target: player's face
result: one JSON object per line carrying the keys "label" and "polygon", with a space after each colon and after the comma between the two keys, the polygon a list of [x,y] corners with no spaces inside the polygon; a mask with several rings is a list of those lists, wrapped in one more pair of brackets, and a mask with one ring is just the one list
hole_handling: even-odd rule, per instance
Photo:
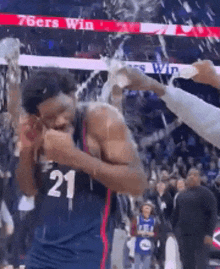
{"label": "player's face", "polygon": [[67,132],[71,130],[72,128],[75,115],[76,102],[74,97],[66,94],[60,93],[59,95],[48,99],[42,103],[38,106],[39,111],[41,120],[46,127],[48,129],[52,129]]}

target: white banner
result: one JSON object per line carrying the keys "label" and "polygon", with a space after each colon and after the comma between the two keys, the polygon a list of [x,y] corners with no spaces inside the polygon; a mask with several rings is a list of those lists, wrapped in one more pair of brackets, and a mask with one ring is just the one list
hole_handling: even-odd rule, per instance
{"label": "white banner", "polygon": [[[108,67],[104,60],[77,58],[58,57],[46,56],[24,55],[20,55],[19,62],[19,66],[40,67],[56,67],[64,69],[88,70],[93,70],[108,71]],[[190,67],[192,65],[181,64],[169,63],[147,62],[125,61],[124,63],[129,66],[131,66],[139,69],[143,72],[147,74],[163,74],[172,75],[176,72],[178,72],[183,69]],[[0,65],[7,65],[6,61],[2,58],[0,58]],[[217,66],[216,69],[217,73],[220,73],[220,66]]]}

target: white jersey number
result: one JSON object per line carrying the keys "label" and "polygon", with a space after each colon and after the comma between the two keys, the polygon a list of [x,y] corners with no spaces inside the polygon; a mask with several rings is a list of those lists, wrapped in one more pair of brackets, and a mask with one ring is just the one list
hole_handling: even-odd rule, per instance
{"label": "white jersey number", "polygon": [[57,180],[55,184],[48,192],[48,196],[59,197],[61,196],[61,191],[57,190],[62,184],[65,179],[67,182],[67,198],[72,199],[74,195],[75,185],[75,177],[76,171],[72,170],[70,170],[67,174],[63,175],[63,173],[59,170],[55,170],[50,173],[50,179],[53,180]]}

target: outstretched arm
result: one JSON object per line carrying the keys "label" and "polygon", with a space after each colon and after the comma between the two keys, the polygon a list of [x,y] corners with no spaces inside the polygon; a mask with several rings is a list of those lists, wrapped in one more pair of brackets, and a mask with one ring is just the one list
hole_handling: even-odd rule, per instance
{"label": "outstretched arm", "polygon": [[127,89],[138,90],[153,91],[163,100],[164,100],[168,108],[182,120],[186,124],[196,132],[202,137],[215,146],[220,148],[220,142],[219,138],[220,134],[220,109],[212,105],[205,102],[199,98],[194,95],[177,88],[172,87],[163,85],[154,79],[147,76],[139,72],[138,70],[130,68],[125,68],[119,72],[121,72],[129,78],[129,85],[127,85]]}
{"label": "outstretched arm", "polygon": [[202,137],[209,142],[220,149],[220,142],[219,138],[220,134],[220,109],[212,105],[205,102],[197,97],[178,88],[168,87],[167,86],[165,94],[162,96],[162,100],[164,100],[168,108],[182,120],[186,124]]}

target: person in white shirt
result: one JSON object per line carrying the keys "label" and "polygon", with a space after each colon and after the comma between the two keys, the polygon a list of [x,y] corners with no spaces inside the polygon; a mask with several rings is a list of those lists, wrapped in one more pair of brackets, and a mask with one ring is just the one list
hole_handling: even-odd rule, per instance
{"label": "person in white shirt", "polygon": [[[176,87],[163,85],[156,80],[142,73],[137,69],[129,67],[125,67],[117,71],[117,75],[123,76],[126,80],[126,85],[123,87],[130,90],[154,91],[166,104],[169,110],[170,110],[182,121],[207,141],[220,149],[220,109],[212,105],[205,102],[196,96]],[[208,60],[193,63],[194,68],[195,66],[199,73],[192,78],[195,82],[207,84],[219,89],[220,89],[220,75],[216,74],[215,68],[212,62]]]}

